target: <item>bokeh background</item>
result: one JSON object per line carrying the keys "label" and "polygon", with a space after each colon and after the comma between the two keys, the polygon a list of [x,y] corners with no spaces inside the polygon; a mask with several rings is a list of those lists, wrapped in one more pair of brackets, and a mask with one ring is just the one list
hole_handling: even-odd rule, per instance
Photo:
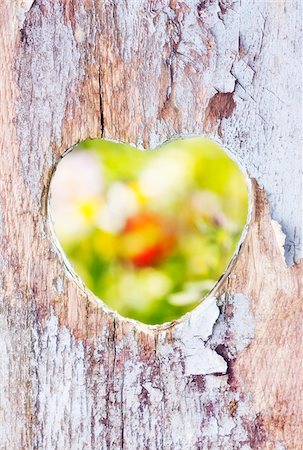
{"label": "bokeh background", "polygon": [[196,306],[212,287],[225,270],[236,248],[247,218],[248,195],[244,176],[238,167],[216,143],[200,138],[173,141],[157,150],[141,151],[126,145],[100,140],[86,141],[62,159],[53,178],[51,189],[50,208],[56,234],[63,249],[74,268],[89,288],[108,305],[123,315],[150,324],[162,323],[176,319]]}

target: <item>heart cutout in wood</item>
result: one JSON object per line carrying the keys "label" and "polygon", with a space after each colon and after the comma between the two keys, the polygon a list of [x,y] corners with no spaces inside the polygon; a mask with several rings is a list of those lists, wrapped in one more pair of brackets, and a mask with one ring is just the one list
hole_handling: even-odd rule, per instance
{"label": "heart cutout in wood", "polygon": [[50,192],[50,209],[55,231],[63,250],[77,272],[92,291],[108,305],[123,315],[150,324],[162,323],[176,319],[195,307],[212,288],[223,273],[235,252],[247,219],[248,194],[244,175],[236,163],[214,142],[199,137],[170,142],[157,150],[141,151],[127,145],[101,140],[85,141],[65,156],[59,164],[52,180]]}

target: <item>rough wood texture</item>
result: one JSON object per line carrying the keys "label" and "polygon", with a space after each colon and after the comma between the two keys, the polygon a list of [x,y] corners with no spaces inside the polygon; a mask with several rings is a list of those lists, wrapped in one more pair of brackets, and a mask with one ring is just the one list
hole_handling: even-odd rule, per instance
{"label": "rough wood texture", "polygon": [[[299,102],[301,61],[300,42],[301,10],[300,1],[194,1],[42,0],[2,0],[0,7],[0,54],[1,72],[0,95],[1,154],[0,167],[0,264],[1,276],[0,449],[7,449],[225,449],[300,449],[303,441],[300,413],[303,409],[300,352],[302,341],[302,325],[300,320],[302,267],[299,263],[302,228],[302,184],[299,138],[302,113]],[[85,138],[102,137],[153,147],[177,135],[204,134],[213,137],[230,150],[265,190],[269,203],[269,212],[263,191],[253,182],[253,209],[250,227],[238,256],[207,300],[193,312],[176,323],[160,327],[149,327],[127,320],[108,310],[86,290],[66,266],[50,234],[47,216],[48,187],[55,164],[66,149]],[[279,222],[286,235],[286,255],[288,263],[298,263],[289,268],[284,261],[281,230],[271,216]]]}

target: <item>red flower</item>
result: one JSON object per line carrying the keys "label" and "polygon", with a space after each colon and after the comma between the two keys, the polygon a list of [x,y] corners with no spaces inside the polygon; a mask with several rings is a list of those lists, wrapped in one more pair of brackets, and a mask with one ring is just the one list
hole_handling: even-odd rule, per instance
{"label": "red flower", "polygon": [[124,239],[123,252],[123,256],[133,264],[138,267],[143,267],[157,265],[171,253],[175,246],[176,242],[176,231],[175,226],[166,219],[161,216],[151,213],[143,212],[128,219],[122,233]]}

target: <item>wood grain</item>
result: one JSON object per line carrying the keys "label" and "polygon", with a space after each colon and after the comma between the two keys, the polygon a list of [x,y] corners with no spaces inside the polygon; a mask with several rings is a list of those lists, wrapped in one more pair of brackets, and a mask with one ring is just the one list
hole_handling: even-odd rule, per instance
{"label": "wood grain", "polygon": [[[302,186],[299,139],[302,114],[299,103],[301,58],[300,47],[301,6],[299,1],[155,1],[35,0],[2,0],[0,7],[0,56],[1,72],[0,95],[0,233],[1,353],[0,376],[0,449],[186,449],[300,449],[303,441],[301,420],[302,402],[302,324],[300,320],[302,293],[301,235],[302,231]],[[159,327],[149,327],[123,318],[109,310],[82,285],[59,251],[49,226],[47,206],[49,183],[56,164],[64,152],[80,140],[99,137],[131,143],[140,147],[154,147],[169,139],[185,135],[206,135],[215,139],[229,151],[252,179],[252,214],[247,233],[236,258],[206,301],[180,321]],[[288,267],[284,259],[283,238],[278,222],[286,235],[285,250]]]}

